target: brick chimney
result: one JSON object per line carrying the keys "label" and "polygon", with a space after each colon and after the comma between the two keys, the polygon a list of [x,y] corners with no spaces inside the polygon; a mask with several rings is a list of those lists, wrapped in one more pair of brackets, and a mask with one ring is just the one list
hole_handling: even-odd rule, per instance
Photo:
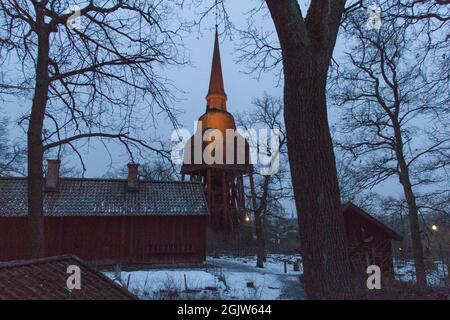
{"label": "brick chimney", "polygon": [[59,183],[59,178],[60,160],[48,160],[48,163],[47,174],[45,178],[45,190],[48,191],[58,191]]}
{"label": "brick chimney", "polygon": [[138,182],[139,184],[138,177],[138,170],[139,164],[131,163],[130,162],[127,166],[128,168],[128,172],[127,187],[128,191],[138,191]]}

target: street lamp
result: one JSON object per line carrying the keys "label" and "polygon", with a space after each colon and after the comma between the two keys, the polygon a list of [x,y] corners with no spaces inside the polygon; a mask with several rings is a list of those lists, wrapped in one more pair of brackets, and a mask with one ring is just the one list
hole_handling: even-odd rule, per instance
{"label": "street lamp", "polygon": [[246,224],[249,224],[251,221],[250,215],[248,211],[246,209],[243,213],[242,221]]}
{"label": "street lamp", "polygon": [[[436,236],[436,239],[438,243],[440,259],[440,264],[444,265],[443,264],[445,263],[444,258],[443,250],[442,245],[441,238]],[[434,223],[431,227],[432,231],[433,230],[436,234],[438,230],[438,226],[435,224]],[[446,277],[445,270],[445,269],[446,268],[442,267],[443,272],[443,276]],[[447,270],[448,273],[450,270]],[[447,277],[448,279],[448,274]]]}

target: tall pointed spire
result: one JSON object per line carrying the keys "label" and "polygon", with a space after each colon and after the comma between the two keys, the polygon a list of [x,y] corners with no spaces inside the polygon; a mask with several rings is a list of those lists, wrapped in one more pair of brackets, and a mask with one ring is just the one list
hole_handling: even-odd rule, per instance
{"label": "tall pointed spire", "polygon": [[215,39],[213,55],[211,73],[210,81],[208,94],[206,98],[207,100],[207,109],[218,109],[226,111],[226,103],[227,97],[225,93],[221,63],[219,43],[218,28],[216,24]]}

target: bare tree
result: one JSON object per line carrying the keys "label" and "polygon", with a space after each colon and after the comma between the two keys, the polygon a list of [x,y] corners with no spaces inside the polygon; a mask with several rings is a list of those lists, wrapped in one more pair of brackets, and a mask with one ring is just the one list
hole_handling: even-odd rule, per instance
{"label": "bare tree", "polygon": [[[439,127],[440,116],[450,101],[445,85],[430,75],[427,60],[423,59],[415,44],[417,40],[407,24],[394,19],[384,21],[380,31],[373,30],[369,31],[365,26],[365,17],[360,11],[347,20],[349,26],[348,31],[351,41],[355,43],[347,55],[346,64],[340,66],[336,78],[336,102],[343,109],[340,131],[344,136],[339,144],[343,149],[362,161],[361,169],[365,174],[366,187],[372,187],[394,176],[399,178],[408,206],[410,227],[417,280],[419,285],[426,286],[426,276],[419,219],[419,208],[417,197],[420,186],[440,181],[431,171],[425,172],[421,168],[421,164],[435,154],[439,154],[450,142],[448,137],[434,141],[426,136],[433,125]],[[421,54],[427,55],[427,50]]]}
{"label": "bare tree", "polygon": [[[236,120],[238,126],[246,130],[261,128],[268,130],[275,130],[279,133],[278,140],[279,150],[267,150],[273,159],[278,158],[280,163],[277,171],[272,175],[261,175],[257,167],[255,173],[256,177],[255,181],[255,194],[247,196],[250,199],[255,198],[256,202],[254,210],[255,230],[257,241],[257,268],[263,268],[266,254],[266,238],[265,233],[267,216],[270,216],[270,208],[280,204],[281,201],[290,197],[291,191],[291,185],[287,177],[289,174],[289,168],[285,165],[287,156],[287,142],[282,118],[283,108],[283,104],[281,99],[271,96],[266,93],[263,97],[254,99],[253,103],[255,110],[251,112],[237,115]],[[250,139],[249,144],[255,146],[258,152],[263,152],[259,147],[259,141],[251,141]]]}
{"label": "bare tree", "polygon": [[144,164],[140,170],[140,175],[143,179],[147,180],[158,181],[175,181],[180,179],[177,176],[177,171],[172,162],[168,161],[164,161],[164,159],[156,159]]}
{"label": "bare tree", "polygon": [[398,249],[399,253],[393,253],[402,260],[412,258],[413,256],[411,245],[410,229],[408,221],[409,221],[409,214],[408,203],[404,197],[399,198],[395,198],[391,196],[379,196],[376,198],[377,204],[377,211],[379,212],[381,219],[384,219],[386,224],[399,232],[399,234],[403,235],[403,238]]}
{"label": "bare tree", "polygon": [[11,143],[9,138],[8,131],[8,118],[4,117],[5,118],[0,118],[0,176],[8,176],[16,174],[23,174],[24,169],[25,157],[25,153],[23,148],[19,144],[15,143]]}
{"label": "bare tree", "polygon": [[[138,171],[139,177],[144,180],[151,181],[175,181],[179,180],[176,166],[169,160],[159,157],[153,157],[149,159],[147,157],[144,162],[139,166]],[[127,168],[126,164],[121,163],[119,167],[111,167],[107,173],[102,176],[105,178],[110,178],[115,179],[119,178],[126,177],[127,173]],[[73,171],[70,167],[65,170],[68,171]]]}
{"label": "bare tree", "polygon": [[[450,216],[450,176],[448,172],[450,168],[450,143],[448,143],[448,128],[450,127],[450,120],[447,106],[440,117],[441,121],[437,122],[437,124],[441,123],[441,125],[434,124],[428,132],[428,135],[432,144],[439,145],[439,148],[435,150],[435,152],[429,154],[427,160],[421,163],[419,170],[429,175],[438,176],[442,183],[422,194],[418,196],[419,208],[423,211]],[[447,143],[442,143],[446,141]]]}
{"label": "bare tree", "polygon": [[423,1],[417,0],[401,0],[397,1],[384,1],[382,6],[386,7],[385,14],[386,17],[390,17],[396,19],[403,19],[414,23],[417,22],[425,21],[427,28],[432,26],[432,23],[436,22],[441,25],[443,25],[450,20],[449,12],[448,1],[438,0]]}
{"label": "bare tree", "polygon": [[132,132],[138,129],[139,119],[146,119],[145,114],[137,113],[138,102],[147,103],[146,114],[152,114],[155,108],[159,108],[174,122],[174,114],[168,104],[169,93],[166,80],[158,75],[158,70],[165,65],[178,63],[176,35],[178,29],[172,30],[168,27],[171,11],[167,4],[159,1],[106,1],[86,1],[81,8],[70,7],[70,1],[58,0],[33,1],[18,0],[14,1],[0,1],[0,45],[1,57],[12,57],[22,65],[21,82],[31,84],[33,97],[30,115],[21,122],[27,125],[28,149],[28,216],[30,235],[30,257],[39,257],[44,254],[42,177],[43,173],[43,154],[50,149],[67,145],[76,152],[75,142],[81,139],[97,138],[102,139],[118,139],[131,154],[130,144],[137,149],[148,148],[158,152],[160,148],[152,146],[151,141],[133,137]]}

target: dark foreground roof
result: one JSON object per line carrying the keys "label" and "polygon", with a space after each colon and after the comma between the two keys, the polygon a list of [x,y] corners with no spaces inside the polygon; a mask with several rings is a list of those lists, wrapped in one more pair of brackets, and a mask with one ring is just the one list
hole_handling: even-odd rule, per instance
{"label": "dark foreground roof", "polygon": [[[111,280],[100,272],[91,268],[78,258],[74,256],[58,256],[48,258],[0,263],[0,300],[131,300],[137,298],[125,289]],[[75,265],[80,268],[81,280],[81,289],[77,289],[69,290],[67,286],[67,279],[71,274],[66,273],[69,265]]]}
{"label": "dark foreground roof", "polygon": [[[58,192],[44,192],[44,211],[46,216],[138,216],[161,215],[169,216],[178,215],[204,215],[208,214],[207,204],[201,184],[196,182],[161,182],[139,181],[139,191],[133,192],[127,191],[127,180],[111,179],[89,179],[61,178]],[[27,216],[27,178],[6,178],[0,178],[0,216]]]}
{"label": "dark foreground roof", "polygon": [[381,230],[387,235],[391,238],[395,240],[400,241],[402,240],[402,236],[401,236],[393,230],[378,220],[362,209],[351,202],[349,202],[343,205],[343,211],[344,213],[350,210],[369,222]]}

